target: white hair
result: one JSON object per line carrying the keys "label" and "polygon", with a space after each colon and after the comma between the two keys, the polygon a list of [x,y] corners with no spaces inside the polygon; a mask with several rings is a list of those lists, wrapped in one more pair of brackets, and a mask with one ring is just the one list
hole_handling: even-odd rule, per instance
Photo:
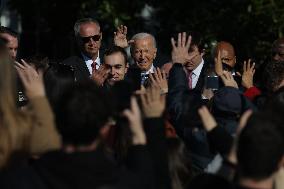
{"label": "white hair", "polygon": [[74,33],[77,38],[79,35],[80,27],[82,24],[89,23],[93,23],[97,24],[98,27],[100,27],[100,25],[98,21],[92,18],[84,18],[77,20],[75,24],[74,25]]}
{"label": "white hair", "polygon": [[[152,34],[146,33],[138,33],[134,35],[131,39],[131,40],[135,40],[142,39],[149,37],[152,38],[155,49],[156,47],[156,42],[155,38]],[[131,46],[132,48],[132,45]]]}

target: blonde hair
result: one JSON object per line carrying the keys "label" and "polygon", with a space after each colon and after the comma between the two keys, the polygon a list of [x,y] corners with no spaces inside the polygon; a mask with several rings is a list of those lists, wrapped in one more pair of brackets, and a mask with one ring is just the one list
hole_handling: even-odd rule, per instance
{"label": "blonde hair", "polygon": [[23,148],[27,147],[28,141],[27,141],[30,128],[29,124],[31,117],[27,116],[24,113],[17,109],[16,104],[17,95],[16,90],[16,79],[15,68],[13,67],[13,63],[8,57],[5,53],[1,52],[0,55],[0,167],[4,167],[13,151],[19,151]]}

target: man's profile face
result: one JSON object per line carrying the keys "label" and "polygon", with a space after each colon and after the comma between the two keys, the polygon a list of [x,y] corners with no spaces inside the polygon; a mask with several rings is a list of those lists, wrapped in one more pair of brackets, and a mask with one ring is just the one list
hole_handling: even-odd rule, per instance
{"label": "man's profile face", "polygon": [[81,50],[84,54],[88,56],[92,59],[96,59],[97,55],[98,57],[98,52],[100,48],[101,44],[102,34],[100,31],[100,27],[95,23],[91,22],[87,23],[84,23],[80,25],[79,35],[78,38],[78,42]]}
{"label": "man's profile face", "polygon": [[189,56],[195,55],[194,57],[185,64],[185,69],[189,72],[190,72],[197,68],[202,61],[202,59],[203,53],[199,52],[198,46],[194,45],[190,47],[189,52],[188,51]]}
{"label": "man's profile face", "polygon": [[136,39],[133,44],[132,55],[133,58],[136,64],[140,69],[142,71],[149,71],[152,66],[153,62],[154,58],[155,60],[157,50],[154,45],[154,42],[151,36],[140,39]]}
{"label": "man's profile face", "polygon": [[8,41],[6,45],[8,49],[10,57],[14,60],[16,59],[18,47],[18,39],[15,37],[7,33],[1,33],[0,36]]}
{"label": "man's profile face", "polygon": [[276,61],[277,62],[284,61],[284,38],[282,38],[274,42],[273,46],[272,47],[272,60]]}
{"label": "man's profile face", "polygon": [[109,76],[107,80],[106,80],[109,85],[113,86],[116,82],[124,80],[124,78],[127,72],[128,66],[128,65],[124,57],[120,52],[116,52],[116,53],[109,55],[105,56],[104,59],[104,63],[110,70]]}

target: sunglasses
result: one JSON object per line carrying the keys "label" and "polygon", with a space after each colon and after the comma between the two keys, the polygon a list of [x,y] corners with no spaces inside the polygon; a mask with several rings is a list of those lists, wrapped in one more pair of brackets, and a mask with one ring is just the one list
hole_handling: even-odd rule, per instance
{"label": "sunglasses", "polygon": [[101,35],[93,35],[95,36],[84,37],[80,37],[80,38],[83,43],[88,43],[90,40],[91,39],[94,41],[99,41],[101,37]]}

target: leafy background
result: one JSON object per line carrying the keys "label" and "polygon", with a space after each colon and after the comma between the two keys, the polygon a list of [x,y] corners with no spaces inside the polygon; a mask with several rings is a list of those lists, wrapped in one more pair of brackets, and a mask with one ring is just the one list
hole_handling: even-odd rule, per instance
{"label": "leafy background", "polygon": [[[31,0],[27,1],[19,0],[9,0],[9,6],[11,10],[15,10],[20,14],[22,23],[21,46],[20,52],[22,56],[28,56],[35,53],[43,53],[54,59],[61,60],[74,52],[75,45],[73,37],[73,25],[76,19],[88,16],[98,19],[101,23],[104,34],[104,45],[107,46],[112,42],[112,36],[116,26],[123,24],[127,25],[129,30],[129,37],[137,32],[145,31],[153,33],[158,40],[159,54],[158,65],[168,61],[171,49],[170,44],[170,37],[176,36],[177,32],[184,31],[199,31],[203,36],[207,45],[207,54],[210,58],[210,52],[216,41],[225,40],[230,42],[235,46],[238,59],[238,63],[249,57],[254,59],[258,65],[262,63],[270,56],[271,43],[276,39],[283,36],[284,20],[284,0],[169,0],[101,0]],[[142,16],[146,9],[152,13],[150,17]]]}

